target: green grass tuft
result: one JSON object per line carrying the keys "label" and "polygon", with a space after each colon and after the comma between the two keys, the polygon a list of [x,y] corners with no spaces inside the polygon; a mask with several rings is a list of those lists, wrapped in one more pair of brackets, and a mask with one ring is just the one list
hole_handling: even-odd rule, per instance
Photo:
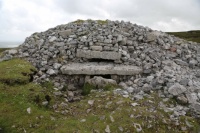
{"label": "green grass tuft", "polygon": [[9,50],[11,48],[0,48],[0,53],[1,53],[6,50]]}
{"label": "green grass tuft", "polygon": [[108,24],[108,20],[97,20],[98,24],[104,25]]}
{"label": "green grass tuft", "polygon": [[13,84],[18,83],[22,84],[24,83],[28,83],[31,77],[29,76],[34,73],[35,70],[36,72],[36,69],[28,62],[21,59],[12,59],[14,60],[5,61],[1,62],[0,65],[0,81],[8,84]]}
{"label": "green grass tuft", "polygon": [[96,87],[88,83],[85,83],[83,87],[82,95],[83,93],[83,95],[87,95],[90,94],[91,90],[96,88]]}
{"label": "green grass tuft", "polygon": [[73,22],[71,23],[81,24],[85,21],[83,20],[79,19]]}

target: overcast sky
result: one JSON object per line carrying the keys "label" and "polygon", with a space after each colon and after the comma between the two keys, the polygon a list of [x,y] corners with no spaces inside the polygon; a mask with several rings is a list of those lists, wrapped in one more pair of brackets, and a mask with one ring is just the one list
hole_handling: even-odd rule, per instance
{"label": "overcast sky", "polygon": [[200,0],[0,0],[0,41],[19,41],[23,42],[25,38],[29,36],[33,33],[47,30],[49,28],[54,27],[60,24],[66,24],[69,22],[79,19],[102,19],[119,20],[130,21],[130,22],[149,27],[156,30],[169,31],[177,31],[196,30],[200,30]]}

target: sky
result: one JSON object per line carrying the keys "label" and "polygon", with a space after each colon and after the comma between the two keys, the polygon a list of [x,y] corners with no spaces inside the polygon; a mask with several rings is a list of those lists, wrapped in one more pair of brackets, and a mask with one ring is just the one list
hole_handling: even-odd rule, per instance
{"label": "sky", "polygon": [[23,42],[25,38],[29,36],[35,32],[40,32],[56,26],[62,24],[66,24],[72,21],[79,19],[84,19],[120,20],[129,21],[136,24],[140,25],[147,26],[155,30],[168,31],[181,31],[196,30],[200,30],[200,0],[0,0],[0,42],[11,41]]}

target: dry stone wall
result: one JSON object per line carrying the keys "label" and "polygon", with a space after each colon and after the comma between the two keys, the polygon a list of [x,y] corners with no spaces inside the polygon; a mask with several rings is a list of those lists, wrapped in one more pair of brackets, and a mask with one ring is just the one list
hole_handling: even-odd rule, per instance
{"label": "dry stone wall", "polygon": [[[85,21],[78,21],[69,23],[64,25],[60,25],[56,27],[40,33],[35,33],[26,39],[24,43],[15,50],[4,52],[5,56],[0,59],[1,61],[10,59],[14,56],[26,58],[29,61],[38,69],[38,73],[35,77],[35,81],[40,82],[46,80],[52,79],[56,88],[60,90],[66,85],[80,86],[84,84],[85,80],[91,77],[86,76],[94,72],[82,73],[86,75],[75,75],[77,69],[81,68],[84,63],[90,63],[94,62],[91,70],[96,70],[95,63],[108,62],[115,66],[122,66],[120,70],[127,67],[131,69],[131,66],[137,70],[135,74],[122,74],[122,76],[116,72],[116,73],[111,74],[111,78],[116,80],[123,89],[119,89],[117,92],[123,95],[132,94],[142,95],[142,92],[148,92],[154,90],[158,90],[164,92],[160,95],[163,97],[174,97],[181,102],[185,104],[189,104],[193,109],[200,112],[200,45],[194,42],[189,42],[162,32],[153,30],[147,27],[140,26],[129,22],[119,21],[112,21],[108,20],[104,21],[87,20]],[[68,66],[72,67],[74,73],[66,73],[65,69]],[[129,73],[127,68],[124,73]]]}

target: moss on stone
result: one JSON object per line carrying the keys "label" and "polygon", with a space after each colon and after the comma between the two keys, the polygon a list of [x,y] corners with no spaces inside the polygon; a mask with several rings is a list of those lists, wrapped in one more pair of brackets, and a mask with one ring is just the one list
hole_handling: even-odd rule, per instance
{"label": "moss on stone", "polygon": [[53,86],[53,82],[49,81],[44,81],[46,82],[41,83],[41,86],[44,88],[53,89],[54,85]]}
{"label": "moss on stone", "polygon": [[98,24],[105,25],[108,23],[108,20],[97,20]]}
{"label": "moss on stone", "polygon": [[103,89],[103,90],[108,91],[112,90],[117,88],[117,86],[112,84],[107,84]]}
{"label": "moss on stone", "polygon": [[84,20],[79,19],[73,22],[72,23],[80,24],[84,22]]}

